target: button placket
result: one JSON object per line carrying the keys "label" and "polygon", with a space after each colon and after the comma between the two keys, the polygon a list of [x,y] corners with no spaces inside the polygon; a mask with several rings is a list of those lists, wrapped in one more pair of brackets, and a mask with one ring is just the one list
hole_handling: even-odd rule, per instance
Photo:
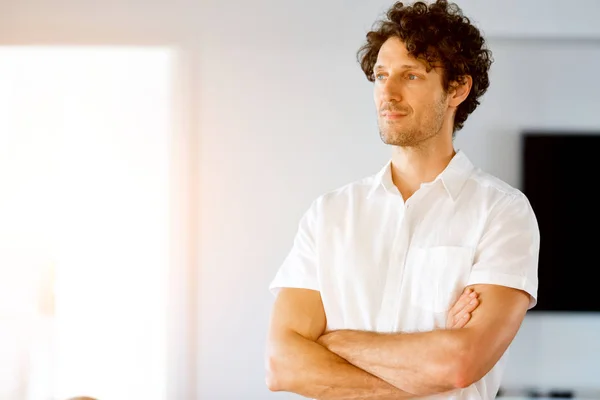
{"label": "button placket", "polygon": [[404,269],[404,261],[406,257],[406,243],[408,239],[407,233],[408,231],[406,223],[406,210],[403,203],[401,209],[404,209],[399,217],[393,240],[384,290],[382,305],[377,322],[378,331],[387,332],[393,332],[397,326],[397,311],[400,301],[399,290],[401,286]]}

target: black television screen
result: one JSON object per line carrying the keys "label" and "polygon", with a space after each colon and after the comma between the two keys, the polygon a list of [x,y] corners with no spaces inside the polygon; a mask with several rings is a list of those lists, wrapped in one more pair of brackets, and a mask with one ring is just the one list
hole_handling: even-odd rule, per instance
{"label": "black television screen", "polygon": [[600,181],[600,133],[590,133],[524,132],[522,139],[522,190],[529,200],[536,215],[540,230],[540,246],[538,304],[530,311],[555,311],[600,312],[600,290],[596,278],[600,270],[600,232],[600,199],[597,195]]}

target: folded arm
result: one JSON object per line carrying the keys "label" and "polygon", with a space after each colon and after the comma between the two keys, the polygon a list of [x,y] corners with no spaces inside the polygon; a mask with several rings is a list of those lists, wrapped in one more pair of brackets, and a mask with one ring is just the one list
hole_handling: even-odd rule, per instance
{"label": "folded arm", "polygon": [[275,302],[270,324],[267,347],[267,385],[271,391],[284,391],[296,393],[306,397],[323,400],[354,399],[383,400],[414,398],[414,395],[403,391],[375,376],[353,365],[316,342],[325,330],[326,318],[319,292],[305,289],[289,289],[285,288],[280,290]]}
{"label": "folded arm", "polygon": [[[274,306],[269,333],[267,352],[267,386],[274,391],[287,391],[322,400],[329,399],[362,399],[379,400],[411,398],[418,397],[413,393],[402,390],[374,375],[365,371],[330,351],[316,341],[323,336],[326,325],[326,318],[319,292],[305,289],[281,289]],[[449,312],[446,325],[446,329],[462,329],[469,321],[473,312],[479,305],[478,293],[467,290],[460,297]],[[431,391],[423,394],[434,394],[440,391]]]}
{"label": "folded arm", "polygon": [[471,319],[463,329],[449,330],[437,330],[429,332],[401,334],[382,334],[358,331],[336,331],[323,335],[318,342],[354,365],[370,373],[403,390],[419,395],[425,395],[469,386],[483,377],[497,362],[506,350],[518,331],[529,305],[529,295],[522,291],[506,287],[486,284],[472,286],[479,295],[480,305],[473,311]]}

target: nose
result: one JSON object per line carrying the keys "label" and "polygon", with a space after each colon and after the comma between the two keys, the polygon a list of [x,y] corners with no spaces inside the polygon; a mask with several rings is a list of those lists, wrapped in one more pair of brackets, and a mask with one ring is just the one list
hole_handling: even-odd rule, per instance
{"label": "nose", "polygon": [[389,77],[384,80],[376,83],[376,95],[381,102],[402,102],[402,95],[401,84],[392,79]]}

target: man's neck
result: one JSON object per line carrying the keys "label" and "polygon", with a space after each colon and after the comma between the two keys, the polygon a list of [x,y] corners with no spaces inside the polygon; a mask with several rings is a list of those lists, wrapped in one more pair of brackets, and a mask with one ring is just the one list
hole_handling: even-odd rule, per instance
{"label": "man's neck", "polygon": [[420,188],[421,184],[433,181],[447,166],[456,153],[451,143],[450,146],[430,146],[425,148],[413,147],[395,147],[392,159],[391,169],[393,182],[400,192],[406,202],[409,198]]}

